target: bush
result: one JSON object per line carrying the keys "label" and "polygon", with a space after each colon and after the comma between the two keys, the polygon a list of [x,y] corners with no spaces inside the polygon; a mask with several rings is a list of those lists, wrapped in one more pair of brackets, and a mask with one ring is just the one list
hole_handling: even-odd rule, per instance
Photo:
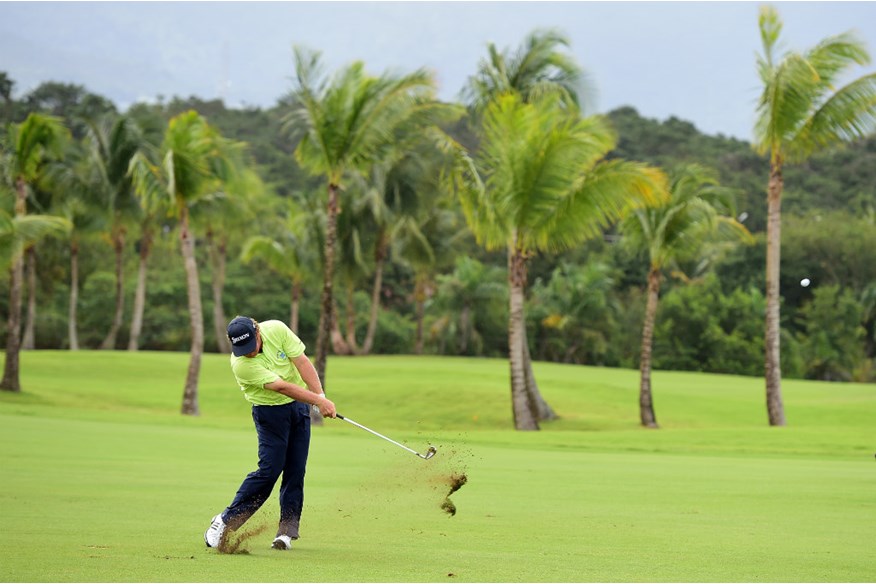
{"label": "bush", "polygon": [[861,324],[863,310],[855,297],[849,290],[842,290],[838,285],[820,287],[814,290],[813,298],[803,306],[800,312],[805,330],[805,334],[799,336],[803,355],[805,360],[805,374],[807,378],[830,381],[848,381],[852,379],[855,369],[860,367],[865,358],[862,341],[866,332]]}
{"label": "bush", "polygon": [[704,371],[750,375],[762,375],[764,370],[763,331],[765,300],[759,290],[752,288],[746,290],[736,289],[728,296],[724,295],[717,277],[713,273],[689,285],[677,286],[667,293],[658,306],[654,343],[654,368]]}

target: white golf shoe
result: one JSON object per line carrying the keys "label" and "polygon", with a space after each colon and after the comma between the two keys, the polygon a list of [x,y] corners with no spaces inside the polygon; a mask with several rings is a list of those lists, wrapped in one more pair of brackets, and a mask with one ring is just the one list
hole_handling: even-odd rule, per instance
{"label": "white golf shoe", "polygon": [[282,535],[275,538],[272,544],[272,548],[278,550],[287,550],[291,549],[291,538],[287,535]]}
{"label": "white golf shoe", "polygon": [[204,535],[204,539],[207,546],[208,547],[214,548],[219,546],[221,539],[226,527],[226,525],[220,513],[213,518],[210,526],[206,531]]}

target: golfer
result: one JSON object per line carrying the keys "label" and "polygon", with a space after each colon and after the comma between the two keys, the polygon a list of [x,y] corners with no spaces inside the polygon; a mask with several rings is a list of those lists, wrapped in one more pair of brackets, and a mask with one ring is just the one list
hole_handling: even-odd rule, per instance
{"label": "golfer", "polygon": [[236,530],[250,518],[269,497],[276,482],[281,475],[279,528],[272,545],[273,549],[286,550],[291,549],[291,540],[298,540],[303,501],[304,478],[310,439],[310,407],[314,404],[325,417],[336,417],[335,404],[325,397],[317,372],[305,354],[305,345],[282,321],[270,320],[260,323],[248,317],[237,316],[228,324],[227,333],[232,345],[231,368],[245,398],[252,403],[252,415],[258,437],[258,470],[247,475],[230,505],[213,519],[204,536],[207,547],[218,547],[225,529]]}

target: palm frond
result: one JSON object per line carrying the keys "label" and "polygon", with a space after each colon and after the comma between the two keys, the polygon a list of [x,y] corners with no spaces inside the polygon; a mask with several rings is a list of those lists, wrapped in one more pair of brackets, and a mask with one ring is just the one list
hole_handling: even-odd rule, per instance
{"label": "palm frond", "polygon": [[764,54],[764,63],[768,68],[772,68],[775,60],[774,52],[776,48],[783,26],[778,14],[774,7],[769,5],[765,5],[760,7],[759,16],[759,27]]}
{"label": "palm frond", "polygon": [[163,182],[160,169],[151,163],[143,152],[138,152],[131,159],[129,166],[129,172],[136,195],[140,198],[144,208],[152,214],[168,207],[169,199],[168,190]]}
{"label": "palm frond", "polygon": [[793,160],[807,157],[816,150],[832,144],[859,139],[871,133],[876,127],[876,74],[871,74],[853,81],[835,92],[814,112],[789,148],[789,154]]}
{"label": "palm frond", "polygon": [[864,135],[874,127],[874,76],[869,75],[852,82],[837,92],[834,85],[852,66],[869,64],[870,58],[863,43],[853,31],[831,36],[804,53],[788,52],[778,61],[774,52],[782,26],[777,13],[772,7],[763,7],[759,21],[765,54],[758,56],[757,67],[764,87],[758,105],[755,127],[756,147],[760,154],[770,152],[773,163],[782,158],[793,160],[804,159],[818,149],[833,143],[850,140]]}
{"label": "palm frond", "polygon": [[67,219],[62,217],[47,215],[25,215],[13,218],[14,228],[18,238],[26,245],[34,244],[47,237],[62,237],[68,234],[72,228],[71,222]]}
{"label": "palm frond", "polygon": [[488,56],[480,60],[476,74],[469,78],[462,92],[462,97],[479,116],[491,102],[509,93],[517,93],[527,103],[547,97],[558,97],[567,109],[579,109],[583,97],[593,92],[585,85],[583,72],[572,56],[564,52],[570,45],[568,37],[556,30],[536,30],[528,35],[514,53],[509,48],[500,53],[492,42],[487,46]]}
{"label": "palm frond", "polygon": [[620,226],[624,245],[629,248],[647,253],[650,265],[658,270],[681,258],[697,256],[706,241],[715,242],[750,240],[751,236],[745,228],[734,219],[733,191],[719,186],[714,170],[695,164],[689,164],[673,169],[669,183],[669,197],[655,206],[637,209],[625,217]]}
{"label": "palm frond", "polygon": [[619,160],[601,162],[590,169],[575,190],[543,225],[533,237],[533,244],[539,249],[550,251],[566,249],[587,239],[598,236],[608,227],[633,208],[656,203],[666,197],[667,179],[661,170],[642,163]]}
{"label": "palm frond", "polygon": [[66,143],[69,139],[69,133],[60,118],[43,114],[31,113],[24,121],[11,129],[12,135],[12,149],[11,170],[14,175],[23,177],[27,182],[31,182],[37,177],[39,168],[47,158],[60,157]]}
{"label": "palm frond", "polygon": [[249,265],[256,259],[262,260],[275,272],[286,277],[295,271],[296,261],[293,253],[279,242],[266,236],[254,236],[247,239],[243,244],[240,256],[242,262]]}

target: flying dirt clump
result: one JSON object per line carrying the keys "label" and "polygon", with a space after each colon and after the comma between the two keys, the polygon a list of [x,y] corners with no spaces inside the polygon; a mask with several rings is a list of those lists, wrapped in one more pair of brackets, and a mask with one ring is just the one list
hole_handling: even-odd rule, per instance
{"label": "flying dirt clump", "polygon": [[441,509],[446,512],[451,516],[455,515],[457,511],[455,504],[450,499],[450,495],[459,490],[464,485],[468,482],[468,476],[464,473],[460,474],[453,474],[448,477],[448,482],[450,486],[450,490],[441,505]]}
{"label": "flying dirt clump", "polygon": [[261,523],[248,528],[242,531],[238,531],[226,529],[221,538],[217,550],[223,554],[249,554],[246,544],[251,539],[263,533],[269,529],[270,525],[267,523]]}

